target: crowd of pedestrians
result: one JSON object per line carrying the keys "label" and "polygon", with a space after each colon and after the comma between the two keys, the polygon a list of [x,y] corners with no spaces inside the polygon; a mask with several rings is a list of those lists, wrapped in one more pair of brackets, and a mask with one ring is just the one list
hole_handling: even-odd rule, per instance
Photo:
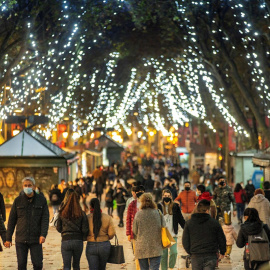
{"label": "crowd of pedestrians", "polygon": [[[115,236],[116,232],[113,222],[113,210],[117,210],[120,230],[125,230],[127,238],[131,243],[134,255],[136,270],[159,270],[174,269],[178,255],[177,244],[182,229],[182,244],[191,261],[192,269],[215,269],[224,257],[230,258],[234,243],[240,248],[245,247],[244,258],[245,269],[258,269],[270,259],[258,259],[252,252],[253,243],[250,236],[261,234],[262,239],[269,245],[270,233],[270,203],[266,194],[270,193],[270,182],[264,182],[264,189],[256,189],[250,180],[246,186],[236,183],[233,192],[222,172],[207,165],[205,172],[200,168],[194,168],[190,171],[185,167],[175,164],[161,156],[140,158],[130,153],[122,166],[116,163],[107,168],[97,167],[88,177],[77,179],[68,183],[63,179],[60,184],[54,184],[49,192],[49,198],[56,220],[56,229],[61,235],[61,252],[63,260],[63,269],[80,269],[80,261],[83,251],[83,241],[87,241],[85,253],[90,269],[105,270],[110,253],[110,240]],[[42,245],[45,241],[48,232],[49,214],[47,202],[44,196],[36,188],[35,180],[31,177],[25,177],[22,182],[23,192],[15,199],[10,212],[7,229],[4,224],[6,218],[4,205],[0,194],[0,233],[5,247],[9,248],[12,244],[12,236],[16,228],[15,241],[18,265],[18,269],[26,269],[28,252],[30,251],[32,263],[35,270],[43,268],[43,258]],[[161,230],[165,226],[176,243],[168,248],[162,247]],[[238,236],[232,222],[232,216],[236,216],[241,227]],[[96,196],[87,205],[87,198],[90,192]],[[101,205],[105,206],[107,214],[102,212]]]}

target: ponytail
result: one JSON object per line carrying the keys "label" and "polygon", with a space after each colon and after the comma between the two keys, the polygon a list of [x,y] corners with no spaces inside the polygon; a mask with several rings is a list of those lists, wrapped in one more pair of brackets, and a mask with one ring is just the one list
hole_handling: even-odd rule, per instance
{"label": "ponytail", "polygon": [[93,210],[93,229],[95,241],[97,238],[102,224],[101,221],[101,214],[100,203],[98,199],[96,198],[92,198],[90,202],[90,205]]}

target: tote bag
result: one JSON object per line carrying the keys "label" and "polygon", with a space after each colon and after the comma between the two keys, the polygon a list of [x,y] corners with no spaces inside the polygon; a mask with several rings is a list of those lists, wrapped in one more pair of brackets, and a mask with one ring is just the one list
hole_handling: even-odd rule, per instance
{"label": "tote bag", "polygon": [[125,263],[124,253],[123,246],[119,244],[117,236],[115,234],[115,245],[111,245],[110,254],[108,261],[108,263],[117,264],[121,264]]}
{"label": "tote bag", "polygon": [[[168,248],[174,245],[175,243],[176,245],[176,242],[172,236],[171,235],[168,229],[166,228],[168,227],[162,227],[161,230],[161,234],[162,244],[164,249]],[[158,209],[160,215],[161,221],[161,225],[162,223],[162,214]]]}

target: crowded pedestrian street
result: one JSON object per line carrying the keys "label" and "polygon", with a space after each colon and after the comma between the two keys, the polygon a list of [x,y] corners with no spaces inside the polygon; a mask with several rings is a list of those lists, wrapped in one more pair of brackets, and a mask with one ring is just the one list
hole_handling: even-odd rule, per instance
{"label": "crowded pedestrian street", "polygon": [[[61,243],[61,234],[54,228],[50,226],[46,241],[43,246],[44,270],[63,270],[62,266]],[[127,240],[125,227],[120,229],[117,225],[119,221],[115,210],[113,219],[116,230],[117,237],[119,238],[119,244],[124,246],[125,264],[119,265],[115,264],[107,264],[106,270],[116,270],[121,269],[132,270],[136,269],[132,250],[130,242]],[[232,250],[231,259],[224,258],[219,264],[219,270],[243,270],[243,249],[238,249],[235,244]],[[13,245],[10,249],[3,247],[4,251],[0,253],[0,270],[11,269],[9,270],[17,269],[17,259],[14,238],[13,241]],[[180,257],[186,254],[181,243],[182,230],[180,230],[178,245],[178,254],[176,266],[173,269],[181,270],[186,269],[186,260]],[[81,258],[81,269],[89,269],[85,254],[85,244],[84,247],[84,251]],[[233,225],[236,229],[238,231],[240,227],[237,223],[237,219],[233,218]],[[31,262],[31,258],[29,253],[28,258],[28,269],[33,269]],[[93,195],[92,194],[87,200],[88,204]],[[50,216],[53,216],[52,208],[50,208]],[[8,214],[10,209],[8,207],[7,214]],[[110,241],[114,244],[114,239]],[[106,210],[103,206],[103,211],[107,211]]]}

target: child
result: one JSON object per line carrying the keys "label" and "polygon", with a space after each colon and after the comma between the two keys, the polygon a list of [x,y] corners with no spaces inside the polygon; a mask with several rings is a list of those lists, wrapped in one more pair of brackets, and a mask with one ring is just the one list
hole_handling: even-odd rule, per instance
{"label": "child", "polygon": [[226,250],[225,257],[230,258],[230,255],[232,250],[232,246],[237,238],[237,234],[234,228],[231,223],[231,213],[230,211],[228,212],[225,211],[224,214],[224,224],[222,227],[223,230],[226,238]]}

